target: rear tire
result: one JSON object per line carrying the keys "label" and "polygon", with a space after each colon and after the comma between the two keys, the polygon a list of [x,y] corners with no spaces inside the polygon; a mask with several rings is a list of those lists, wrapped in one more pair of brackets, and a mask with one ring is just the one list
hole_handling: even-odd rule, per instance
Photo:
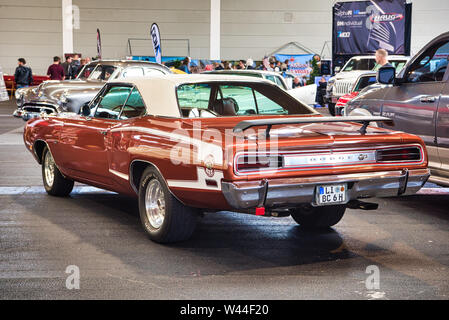
{"label": "rear tire", "polygon": [[305,227],[316,228],[325,228],[330,227],[338,223],[342,218],[344,214],[346,209],[346,205],[334,205],[332,206],[325,206],[319,207],[305,206],[300,208],[296,208],[291,210],[291,215],[294,220],[300,225]]}
{"label": "rear tire", "polygon": [[143,172],[139,187],[139,211],[142,224],[150,239],[156,242],[163,243],[169,243],[183,241],[189,239],[193,233],[197,223],[198,215],[196,210],[186,206],[179,202],[170,192],[163,178],[157,170],[153,167],[149,167]]}
{"label": "rear tire", "polygon": [[46,191],[49,195],[62,197],[70,194],[73,188],[74,184],[74,180],[67,179],[63,176],[57,167],[55,163],[52,155],[48,148],[49,147],[45,147],[42,158],[42,174],[44,187]]}

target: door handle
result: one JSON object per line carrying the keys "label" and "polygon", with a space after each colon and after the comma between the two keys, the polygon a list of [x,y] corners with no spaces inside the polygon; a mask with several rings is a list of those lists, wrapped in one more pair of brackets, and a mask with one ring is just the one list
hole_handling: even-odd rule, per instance
{"label": "door handle", "polygon": [[425,96],[420,98],[420,102],[425,103],[432,103],[436,101],[436,97],[434,96]]}

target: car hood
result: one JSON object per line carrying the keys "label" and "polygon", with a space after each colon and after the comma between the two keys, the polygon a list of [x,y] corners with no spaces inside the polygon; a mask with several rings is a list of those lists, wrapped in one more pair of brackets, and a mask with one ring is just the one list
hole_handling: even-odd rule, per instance
{"label": "car hood", "polygon": [[69,96],[74,93],[98,91],[99,89],[103,87],[104,83],[103,81],[84,80],[71,80],[67,81],[47,81],[42,84],[38,88],[37,92],[29,91],[27,98],[28,101],[58,101],[62,95]]}

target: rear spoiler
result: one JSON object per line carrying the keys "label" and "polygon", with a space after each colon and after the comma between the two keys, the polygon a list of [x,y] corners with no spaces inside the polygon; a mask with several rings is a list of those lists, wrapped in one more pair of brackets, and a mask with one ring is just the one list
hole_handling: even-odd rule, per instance
{"label": "rear spoiler", "polygon": [[267,126],[266,133],[266,137],[269,137],[269,133],[273,125],[294,124],[322,123],[341,122],[352,122],[361,123],[362,127],[358,130],[362,134],[366,134],[366,129],[370,122],[383,122],[386,124],[393,126],[394,122],[389,118],[384,117],[380,116],[359,116],[337,117],[317,117],[306,117],[284,118],[265,119],[245,120],[240,122],[234,127],[233,132],[236,133],[242,132],[247,129],[252,127],[261,126]]}

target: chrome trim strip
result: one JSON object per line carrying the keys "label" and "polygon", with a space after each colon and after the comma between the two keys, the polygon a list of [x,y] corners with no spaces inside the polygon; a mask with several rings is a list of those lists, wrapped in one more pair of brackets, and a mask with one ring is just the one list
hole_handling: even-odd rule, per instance
{"label": "chrome trim strip", "polygon": [[[343,168],[350,165],[352,167],[362,167],[371,164],[378,166],[390,166],[395,163],[403,165],[407,164],[414,165],[418,165],[423,164],[425,160],[423,147],[419,144],[407,144],[405,145],[377,146],[364,148],[365,149],[353,148],[345,148],[334,150],[335,149],[325,150],[307,150],[291,151],[269,152],[260,153],[255,151],[251,152],[240,151],[235,154],[233,166],[234,174],[238,176],[247,175],[256,175],[262,173],[273,173],[281,171],[283,172],[313,170],[323,170],[331,168]],[[408,147],[418,147],[422,156],[419,161],[413,161],[377,162],[376,160],[358,165],[352,163],[337,165],[332,164],[330,165],[320,165],[305,167],[304,166],[293,168],[277,168],[273,170],[273,168],[260,169],[250,172],[241,172],[237,170],[237,161],[242,157],[250,155],[256,155],[264,157],[275,156],[281,156],[293,154],[304,155],[337,155],[343,153],[352,152],[356,153],[377,152],[378,150],[407,148]]]}

